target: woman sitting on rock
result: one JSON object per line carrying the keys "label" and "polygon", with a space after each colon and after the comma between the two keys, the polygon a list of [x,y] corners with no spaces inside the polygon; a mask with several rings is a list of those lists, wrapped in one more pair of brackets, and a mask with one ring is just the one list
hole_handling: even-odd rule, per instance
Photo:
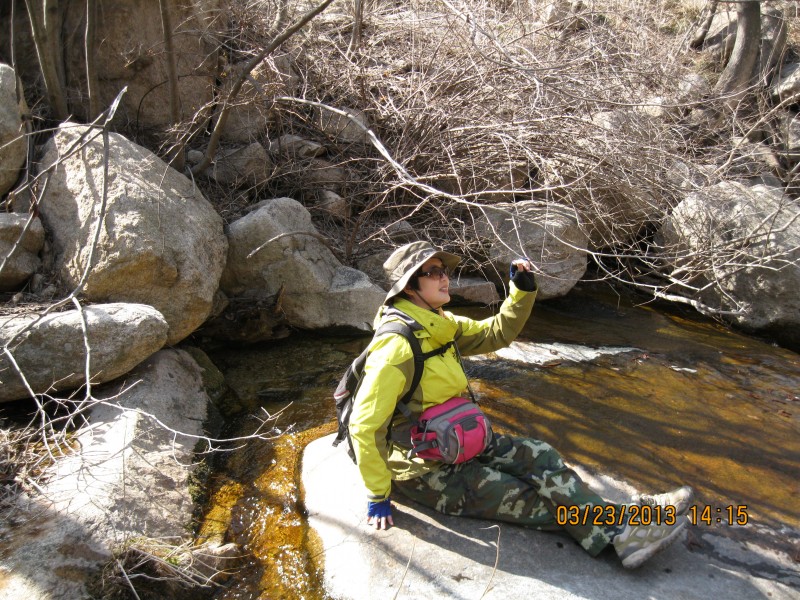
{"label": "woman sitting on rock", "polygon": [[[634,505],[616,505],[605,502],[570,469],[556,450],[541,440],[490,433],[486,447],[471,459],[453,464],[420,458],[409,452],[409,418],[397,410],[399,399],[409,391],[414,372],[414,352],[404,335],[390,333],[374,337],[369,347],[363,378],[354,399],[349,431],[359,471],[368,493],[368,523],[382,530],[393,525],[390,498],[391,487],[419,503],[446,514],[498,520],[544,530],[564,529],[593,557],[611,544],[627,569],[636,567],[677,539],[688,521],[685,515],[693,493],[687,486],[666,494],[639,497]],[[446,351],[425,360],[420,381],[407,404],[406,415],[420,415],[423,411],[464,395],[468,383],[459,358],[494,351],[510,344],[521,331],[533,308],[537,287],[530,262],[522,259],[512,262],[510,293],[495,317],[477,321],[441,310],[449,300],[450,274],[460,259],[420,240],[398,248],[383,265],[392,286],[375,321],[376,328],[388,321],[404,321],[411,326],[423,352],[430,352],[452,343]],[[651,507],[648,518],[641,518],[643,504]],[[628,517],[639,515],[640,525]]]}

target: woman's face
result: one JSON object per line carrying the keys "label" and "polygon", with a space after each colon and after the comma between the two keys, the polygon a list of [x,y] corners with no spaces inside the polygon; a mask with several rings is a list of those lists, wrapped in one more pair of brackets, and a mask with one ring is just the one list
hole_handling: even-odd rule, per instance
{"label": "woman's face", "polygon": [[450,301],[449,288],[450,278],[445,272],[445,267],[440,258],[432,258],[425,262],[418,272],[424,274],[418,278],[419,289],[415,290],[409,287],[404,290],[413,303],[421,307],[437,309]]}

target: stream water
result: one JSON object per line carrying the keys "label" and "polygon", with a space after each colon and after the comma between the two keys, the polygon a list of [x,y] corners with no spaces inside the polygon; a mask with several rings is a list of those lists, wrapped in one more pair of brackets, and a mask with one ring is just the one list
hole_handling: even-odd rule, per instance
{"label": "stream water", "polygon": [[[722,535],[743,536],[800,559],[800,355],[726,329],[697,315],[635,304],[608,289],[574,290],[569,297],[537,304],[525,330],[511,350],[468,361],[467,368],[474,390],[497,429],[544,439],[560,450],[567,460],[627,481],[643,490],[659,491],[687,483],[696,488],[698,506],[745,511],[748,525],[742,529],[712,522],[700,526],[716,528]],[[299,476],[302,451],[307,442],[334,431],[332,390],[348,363],[369,340],[296,336],[269,345],[208,352],[239,399],[228,408],[228,435],[251,432],[266,414],[275,415],[280,434],[275,439],[251,443],[231,453],[215,467],[209,483],[209,502],[199,537],[238,542],[252,557],[249,563],[216,598],[324,598],[319,576],[322,565],[313,533],[305,522]],[[486,310],[470,308],[457,311],[478,318],[491,314]]]}

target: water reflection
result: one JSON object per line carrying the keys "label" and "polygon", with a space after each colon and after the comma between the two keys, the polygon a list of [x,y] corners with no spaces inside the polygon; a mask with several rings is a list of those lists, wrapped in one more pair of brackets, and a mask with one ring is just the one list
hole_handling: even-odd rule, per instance
{"label": "water reflection", "polygon": [[[567,459],[629,481],[641,489],[658,491],[686,483],[696,488],[698,505],[727,506],[748,505],[752,534],[760,525],[771,546],[792,552],[800,522],[796,499],[800,493],[800,355],[726,330],[711,321],[634,305],[620,297],[575,291],[569,298],[538,304],[520,340],[533,343],[626,347],[626,351],[585,362],[571,362],[552,345],[553,359],[538,365],[501,358],[469,361],[468,370],[474,388],[499,429],[539,437],[558,447]],[[300,455],[306,442],[333,431],[332,390],[342,371],[368,340],[346,340],[298,336],[266,346],[228,350],[210,354],[240,398],[246,415],[262,407],[271,412],[284,410],[277,424],[287,431],[275,441],[253,444],[229,457],[214,476],[212,501],[201,533],[240,543],[254,556],[251,565],[218,598],[322,598],[318,575],[322,559],[315,552],[315,541],[304,520],[298,477]],[[237,435],[255,426],[247,417],[236,420]],[[472,309],[463,311],[477,317],[489,313]],[[768,537],[783,526],[781,537]]]}

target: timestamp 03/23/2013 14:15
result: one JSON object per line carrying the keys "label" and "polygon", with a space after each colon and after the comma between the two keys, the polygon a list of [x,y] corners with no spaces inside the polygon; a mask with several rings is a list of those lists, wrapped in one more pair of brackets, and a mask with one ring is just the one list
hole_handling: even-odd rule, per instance
{"label": "timestamp 03/23/2013 14:15", "polygon": [[[559,526],[569,525],[573,526],[590,525],[602,527],[627,524],[634,525],[674,525],[680,516],[674,506],[628,505],[627,504],[601,506],[597,505],[571,506],[558,506],[556,512],[556,521]],[[691,505],[685,513],[692,524],[739,526],[746,526],[749,522],[748,505],[703,506]]]}

